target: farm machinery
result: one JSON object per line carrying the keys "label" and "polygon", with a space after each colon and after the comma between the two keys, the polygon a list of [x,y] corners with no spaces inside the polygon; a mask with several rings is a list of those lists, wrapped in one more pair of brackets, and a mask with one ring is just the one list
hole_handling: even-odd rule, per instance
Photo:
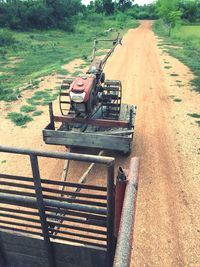
{"label": "farm machinery", "polygon": [[[126,154],[131,152],[132,143],[134,128],[134,123],[136,112],[136,106],[130,105],[122,104],[122,85],[120,80],[109,80],[105,78],[104,68],[107,61],[121,41],[118,34],[117,38],[113,40],[94,40],[91,65],[85,74],[80,76],[64,79],[61,88],[61,92],[59,97],[59,101],[61,116],[54,116],[52,103],[50,106],[50,122],[47,127],[43,130],[43,138],[46,144],[64,145],[68,147],[84,147],[104,149],[120,151]],[[112,41],[113,46],[102,60],[96,57],[97,45],[101,41]],[[59,126],[55,125],[60,122]]]}
{"label": "farm machinery", "polygon": [[[94,41],[92,62],[86,74],[78,77],[64,79],[62,84],[59,101],[61,116],[54,115],[52,103],[49,104],[50,122],[43,131],[43,138],[46,144],[62,145],[69,148],[67,153],[12,148],[0,146],[0,154],[13,154],[24,160],[29,167],[28,174],[24,174],[24,170],[16,167],[11,169],[16,173],[0,173],[0,266],[12,266],[19,267],[23,266],[60,267],[65,266],[98,267],[102,266],[111,267],[131,267],[131,256],[134,222],[138,185],[139,162],[138,158],[131,158],[128,171],[121,168],[116,171],[115,158],[103,156],[104,150],[116,150],[127,154],[131,151],[136,111],[136,107],[132,105],[122,104],[122,86],[119,80],[106,80],[103,70],[108,59],[121,41],[119,34],[113,42],[113,46],[102,61],[96,58],[97,40]],[[86,148],[95,148],[101,151],[97,155],[82,153],[72,153],[72,147]],[[51,168],[57,167],[59,162],[64,160],[64,166],[62,177],[50,176]],[[102,171],[91,170],[98,165]],[[97,182],[98,178],[103,180],[102,184]],[[49,174],[48,178],[43,177],[44,173]],[[16,164],[14,159],[9,164]]]}

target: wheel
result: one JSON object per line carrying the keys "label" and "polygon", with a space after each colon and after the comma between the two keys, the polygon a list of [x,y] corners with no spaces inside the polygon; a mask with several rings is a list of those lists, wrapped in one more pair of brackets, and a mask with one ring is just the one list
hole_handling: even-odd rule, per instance
{"label": "wheel", "polygon": [[116,80],[106,80],[103,87],[102,98],[102,110],[103,118],[110,119],[118,120],[120,115],[121,106],[122,90],[122,86],[120,81]]}

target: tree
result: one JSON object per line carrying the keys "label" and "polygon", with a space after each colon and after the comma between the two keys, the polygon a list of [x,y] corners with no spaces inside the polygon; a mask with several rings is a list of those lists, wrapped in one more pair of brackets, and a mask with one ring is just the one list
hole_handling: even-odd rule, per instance
{"label": "tree", "polygon": [[184,0],[180,2],[180,5],[179,5],[182,12],[182,14],[181,18],[189,21],[190,22],[195,22],[198,17],[198,15],[200,12],[200,10],[198,6],[199,6],[200,2],[198,4],[198,1],[194,0]]}
{"label": "tree", "polygon": [[107,15],[110,15],[114,13],[114,2],[113,4],[112,0],[103,0],[103,6],[104,10]]}
{"label": "tree", "polygon": [[129,0],[118,0],[118,4],[120,9],[123,11],[124,11],[132,6],[132,5],[134,1],[132,0],[133,1]]}
{"label": "tree", "polygon": [[158,14],[163,20],[166,23],[169,28],[169,35],[171,35],[171,29],[175,27],[177,23],[180,19],[182,14],[179,8],[179,0],[169,0],[171,1],[165,0],[158,0],[157,3],[157,10]]}

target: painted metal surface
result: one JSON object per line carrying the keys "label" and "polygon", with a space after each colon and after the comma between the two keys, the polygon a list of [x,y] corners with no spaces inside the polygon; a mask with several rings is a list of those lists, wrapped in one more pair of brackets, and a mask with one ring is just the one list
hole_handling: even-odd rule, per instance
{"label": "painted metal surface", "polygon": [[132,246],[133,236],[134,224],[136,204],[138,186],[139,166],[139,159],[137,158],[132,158],[129,170],[128,179],[125,195],[123,207],[121,220],[120,227],[115,254],[114,263],[113,267],[129,267],[130,265]]}

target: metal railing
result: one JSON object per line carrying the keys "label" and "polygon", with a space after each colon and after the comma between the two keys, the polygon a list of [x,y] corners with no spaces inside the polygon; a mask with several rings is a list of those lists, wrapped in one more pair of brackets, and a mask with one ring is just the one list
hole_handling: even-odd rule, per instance
{"label": "metal railing", "polygon": [[[114,251],[114,197],[114,158],[110,158],[101,156],[86,155],[73,153],[68,153],[46,152],[5,147],[0,146],[0,152],[23,155],[30,157],[30,166],[32,170],[32,177],[19,176],[7,174],[0,174],[0,200],[1,204],[0,211],[0,230],[18,232],[24,234],[29,234],[43,237],[49,262],[50,267],[56,266],[52,243],[55,239],[69,241],[78,244],[82,244],[106,249],[108,263],[109,267],[112,263]],[[38,162],[38,157],[44,157],[95,163],[105,165],[107,172],[107,186],[100,186],[51,180],[41,178]],[[62,190],[57,188],[62,185]],[[77,191],[73,189],[80,189]]]}

